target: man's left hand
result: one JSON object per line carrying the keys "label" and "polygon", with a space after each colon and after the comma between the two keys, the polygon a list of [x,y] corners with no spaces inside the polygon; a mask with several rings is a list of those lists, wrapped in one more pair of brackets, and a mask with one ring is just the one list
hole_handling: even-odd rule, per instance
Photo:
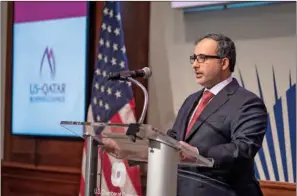
{"label": "man's left hand", "polygon": [[[180,151],[180,159],[183,161],[196,161],[196,157],[194,157],[188,153]],[[182,141],[180,141],[178,142],[189,150],[194,152],[198,152],[199,153],[198,149],[196,147],[189,145],[189,144]]]}

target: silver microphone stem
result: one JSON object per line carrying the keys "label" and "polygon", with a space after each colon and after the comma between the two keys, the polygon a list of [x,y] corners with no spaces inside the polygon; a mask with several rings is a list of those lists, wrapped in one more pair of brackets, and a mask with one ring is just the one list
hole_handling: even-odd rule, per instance
{"label": "silver microphone stem", "polygon": [[143,124],[143,122],[145,117],[146,111],[147,113],[148,103],[148,93],[146,89],[141,83],[134,79],[130,77],[127,78],[127,79],[136,85],[141,88],[144,94],[144,104],[142,112],[140,117],[138,121],[139,124]]}

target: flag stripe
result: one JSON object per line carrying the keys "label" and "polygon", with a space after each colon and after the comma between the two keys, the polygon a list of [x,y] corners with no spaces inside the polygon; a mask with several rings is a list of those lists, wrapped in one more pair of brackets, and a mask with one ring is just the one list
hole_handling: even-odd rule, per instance
{"label": "flag stripe", "polygon": [[[109,192],[116,193],[128,193],[128,191],[130,195],[142,195],[141,193],[141,189],[139,171],[139,167],[133,166],[135,167],[129,167],[127,163],[127,161],[122,161],[115,158],[105,153],[103,153],[103,175]],[[111,184],[111,179],[107,177],[111,176],[111,172],[112,164],[115,162],[119,162],[119,161],[123,162],[126,166],[128,175],[127,180],[127,186],[121,188],[115,187]],[[134,100],[131,100],[130,103],[126,104],[120,111],[120,112],[115,114],[110,121],[110,123],[121,123],[125,124],[128,123],[135,122],[135,118],[131,115],[127,115],[127,113],[133,113],[132,110],[134,104]],[[124,120],[122,119],[120,114],[122,114],[125,118]],[[106,192],[108,190],[103,191]]]}
{"label": "flag stripe", "polygon": [[[115,159],[109,155],[103,152],[103,162],[102,179],[101,183],[99,176],[97,180],[98,183],[97,188],[100,186],[100,182],[103,190],[99,190],[102,194],[109,192],[117,193],[126,192],[133,196],[133,192],[135,193],[134,195],[140,196],[142,191],[140,183],[139,168],[137,167],[130,168],[125,160],[124,163],[127,169],[128,175],[128,187],[121,189],[112,185],[110,175],[111,177],[111,166]],[[129,103],[124,106],[119,112],[114,115],[110,122],[113,123],[131,123],[135,122],[134,113],[134,106],[135,102],[133,98]],[[82,167],[82,174],[80,188],[80,196],[84,196],[84,187],[85,169],[86,168]],[[89,107],[88,115],[89,117],[89,121],[93,122],[94,121],[92,113],[92,107]],[[86,153],[86,142],[84,143],[83,158],[83,166],[85,165]],[[99,149],[98,166],[98,172],[99,172],[101,164],[100,158],[102,154]],[[129,186],[130,183],[133,186]]]}
{"label": "flag stripe", "polygon": [[[135,122],[135,119],[132,117],[135,117],[135,101],[136,100],[132,99],[129,104],[127,104],[121,109],[119,113],[119,117],[122,119],[122,123],[127,124]],[[132,183],[135,191],[136,191],[135,195],[142,195],[142,188],[140,182],[141,182],[140,175],[140,167],[138,166],[134,166],[129,169],[129,180],[131,180],[131,185]],[[129,167],[127,162],[125,162],[126,167]],[[130,115],[127,115],[128,114]]]}
{"label": "flag stripe", "polygon": [[281,100],[282,100],[283,111],[282,113],[284,121],[284,136],[285,142],[284,140],[286,150],[285,151],[287,159],[286,160],[287,168],[288,178],[288,182],[293,183],[294,183],[293,170],[293,168],[291,156],[291,147],[290,149],[291,143],[290,132],[289,128],[289,124],[288,120],[285,115],[286,115],[288,111],[287,106],[287,97],[285,96],[283,96]]}
{"label": "flag stripe", "polygon": [[258,153],[255,157],[255,162],[257,171],[260,179],[264,180],[268,179],[267,178],[263,169],[263,166],[259,156],[259,155]]}
{"label": "flag stripe", "polygon": [[122,108],[119,112],[119,114],[122,120],[122,122],[126,124],[133,123],[136,121],[135,118],[136,117],[135,110],[135,101],[134,99],[130,99],[132,100]]}
{"label": "flag stripe", "polygon": [[[121,187],[121,193],[126,193],[124,194],[123,195],[127,194],[126,195],[136,196],[141,195],[136,192],[135,187],[133,183],[133,180],[131,179],[135,179],[131,174],[133,174],[133,168],[129,168],[128,164],[127,166],[127,161],[122,161],[120,162],[124,163],[127,170],[128,176],[126,176],[126,182],[124,187]],[[110,157],[111,161],[114,162],[119,162],[119,160],[113,157]],[[130,177],[132,176],[132,178]],[[137,173],[137,170],[136,171]]]}
{"label": "flag stripe", "polygon": [[282,102],[281,98],[277,100],[273,108],[274,110],[274,116],[276,123],[276,127],[278,138],[278,140],[280,148],[280,152],[282,152],[280,155],[280,168],[281,166],[280,174],[284,174],[282,175],[282,179],[287,182],[288,181],[288,177],[286,161],[286,155],[285,151],[286,151],[285,145],[284,128],[283,120],[282,115]]}
{"label": "flag stripe", "polygon": [[109,192],[113,192],[112,193],[111,195],[115,193],[121,193],[121,191],[119,187],[117,187],[113,186],[111,181],[111,177],[112,171],[111,173],[112,164],[109,157],[109,156],[111,156],[106,153],[102,153],[101,156],[102,154],[103,164],[103,175],[105,179],[107,187]]}
{"label": "flag stripe", "polygon": [[296,84],[294,84],[286,93],[287,102],[288,114],[287,112],[289,122],[289,126],[291,142],[291,156],[293,168],[294,181],[296,184]]}
{"label": "flag stripe", "polygon": [[[133,110],[134,106],[134,99],[133,99],[121,109],[118,114],[117,114],[111,119],[111,123],[117,123],[119,122],[125,124],[134,123],[135,121]],[[142,195],[141,192],[140,177],[139,172],[140,174],[140,170],[139,166],[129,167],[126,160],[125,162],[124,162],[124,163],[127,169],[128,174],[129,178],[128,180],[130,180],[133,186],[133,188],[137,195]]]}

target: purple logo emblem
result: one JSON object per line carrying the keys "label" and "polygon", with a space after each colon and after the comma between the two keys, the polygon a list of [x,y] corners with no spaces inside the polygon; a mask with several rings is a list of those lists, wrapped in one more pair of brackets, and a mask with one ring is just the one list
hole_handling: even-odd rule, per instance
{"label": "purple logo emblem", "polygon": [[47,63],[50,69],[50,74],[52,79],[56,78],[55,77],[56,69],[55,58],[53,52],[53,51],[50,47],[50,50],[47,46],[45,50],[46,51],[44,51],[40,66],[40,76],[42,76],[42,71],[44,67],[45,61],[46,63],[45,59],[47,59]]}

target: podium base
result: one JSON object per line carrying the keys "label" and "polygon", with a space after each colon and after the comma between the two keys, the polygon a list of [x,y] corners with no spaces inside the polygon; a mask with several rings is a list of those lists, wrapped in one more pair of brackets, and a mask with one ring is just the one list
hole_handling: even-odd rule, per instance
{"label": "podium base", "polygon": [[150,140],[149,144],[148,155],[148,164],[147,185],[147,189],[146,196],[176,196],[177,188],[177,180],[178,154],[177,150],[173,147],[166,144],[160,141]]}

